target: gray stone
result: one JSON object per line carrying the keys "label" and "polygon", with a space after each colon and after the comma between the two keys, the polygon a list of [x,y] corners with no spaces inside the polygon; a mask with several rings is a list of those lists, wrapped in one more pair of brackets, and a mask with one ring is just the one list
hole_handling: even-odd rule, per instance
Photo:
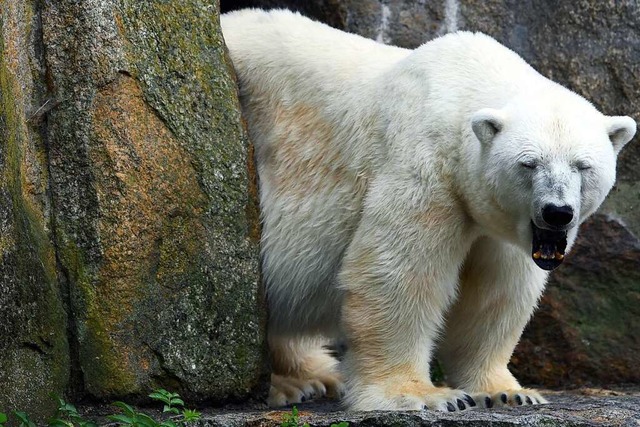
{"label": "gray stone", "polygon": [[[343,422],[348,422],[350,427],[381,426],[412,427],[424,426],[453,427],[483,427],[487,425],[505,427],[510,426],[547,427],[551,426],[566,427],[622,426],[637,427],[640,422],[640,395],[637,391],[583,390],[559,393],[547,392],[551,404],[513,408],[474,409],[462,412],[448,413],[430,411],[418,412],[386,412],[382,411],[364,412],[341,412],[339,405],[333,402],[311,402],[298,405],[299,413],[298,426],[307,423],[314,427],[326,427]],[[194,427],[243,427],[247,426],[280,427],[284,420],[284,416],[292,414],[290,409],[274,410],[247,406],[240,408],[227,408],[222,410],[209,408],[199,408],[203,415],[201,420],[193,424]],[[114,412],[114,407],[94,407],[81,407],[81,412],[98,421],[103,420],[104,415]],[[162,418],[162,414],[157,411],[141,409],[157,419]]]}

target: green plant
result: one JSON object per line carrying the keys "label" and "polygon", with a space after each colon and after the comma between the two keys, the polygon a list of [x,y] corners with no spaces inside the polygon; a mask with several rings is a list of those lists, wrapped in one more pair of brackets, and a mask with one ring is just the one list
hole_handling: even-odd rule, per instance
{"label": "green plant", "polygon": [[163,412],[168,412],[176,414],[180,414],[179,409],[175,406],[183,407],[184,403],[178,394],[169,392],[163,389],[159,389],[148,395],[153,399],[158,400],[164,403]]}
{"label": "green plant", "polygon": [[36,424],[29,419],[28,415],[24,412],[17,411],[13,411],[14,415],[18,418],[19,423],[19,427],[36,427]]}
{"label": "green plant", "polygon": [[169,392],[163,389],[158,389],[149,395],[152,399],[164,402],[163,413],[168,413],[176,415],[164,421],[158,421],[146,414],[137,411],[128,404],[118,401],[113,404],[121,409],[122,413],[109,416],[108,418],[120,425],[136,427],[174,427],[183,426],[189,423],[201,419],[201,413],[195,410],[185,409],[183,401],[178,394]]}
{"label": "green plant", "polygon": [[198,420],[201,418],[201,413],[195,410],[185,409],[184,409],[182,413],[183,417],[183,421],[185,424],[191,422]]}
{"label": "green plant", "polygon": [[348,427],[349,425],[349,423],[345,421],[343,421],[337,424],[331,424],[331,426],[329,427]]}
{"label": "green plant", "polygon": [[172,413],[180,416],[177,420],[177,424],[184,424],[198,420],[201,418],[201,413],[195,410],[188,409],[184,408],[184,402],[177,393],[172,393],[162,389],[158,389],[149,395],[152,399],[160,401],[164,403],[163,412],[166,413]]}
{"label": "green plant", "polygon": [[121,401],[113,402],[113,406],[119,407],[122,411],[122,413],[108,416],[107,418],[121,425],[139,427],[158,427],[162,425],[146,414],[137,412],[133,407]]}
{"label": "green plant", "polygon": [[[201,413],[195,410],[184,408],[184,402],[177,393],[172,393],[159,388],[149,395],[152,399],[164,402],[163,413],[173,414],[167,420],[158,421],[146,414],[135,410],[132,406],[120,401],[114,402],[113,405],[121,409],[121,413],[107,416],[109,420],[113,421],[118,425],[136,427],[182,427],[201,418]],[[57,413],[48,423],[48,427],[97,427],[96,423],[83,419],[75,406],[54,395],[51,396],[58,401]],[[19,422],[18,427],[36,427],[35,423],[31,421],[25,412],[13,411]],[[8,420],[8,416],[0,411],[0,427],[4,427]]]}
{"label": "green plant", "polygon": [[[290,414],[285,412],[282,416],[282,420],[281,427],[300,427],[299,421],[299,412],[296,406],[293,406]],[[309,423],[304,423],[301,427],[309,427]]]}
{"label": "green plant", "polygon": [[58,407],[55,415],[49,422],[49,427],[97,427],[97,423],[83,419],[78,412],[75,406],[54,395],[53,397],[58,401]]}

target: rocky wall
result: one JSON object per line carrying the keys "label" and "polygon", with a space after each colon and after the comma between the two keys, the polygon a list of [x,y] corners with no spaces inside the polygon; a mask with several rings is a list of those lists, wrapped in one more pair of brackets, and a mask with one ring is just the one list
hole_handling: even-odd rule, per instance
{"label": "rocky wall", "polygon": [[111,0],[5,1],[0,12],[0,100],[0,215],[2,263],[0,269],[0,410],[19,409],[42,415],[51,408],[49,393],[110,400],[118,398],[138,399],[159,386],[175,391],[191,401],[219,402],[262,395],[266,382],[264,335],[265,309],[259,287],[258,245],[259,239],[256,180],[249,141],[241,118],[235,81],[220,31],[218,5],[215,0],[159,1]]}

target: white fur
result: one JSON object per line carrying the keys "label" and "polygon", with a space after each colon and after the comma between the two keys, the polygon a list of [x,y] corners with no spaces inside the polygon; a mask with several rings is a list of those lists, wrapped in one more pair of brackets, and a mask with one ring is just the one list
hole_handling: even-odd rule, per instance
{"label": "white fur", "polygon": [[344,337],[349,347],[343,365],[347,388],[346,403],[353,409],[443,409],[463,396],[460,391],[434,388],[429,379],[429,362],[437,349],[453,386],[481,396],[516,395],[539,397],[535,391],[523,391],[505,366],[542,292],[547,274],[531,261],[531,221],[544,228],[541,211],[544,204],[570,205],[577,214],[569,226],[569,246],[575,238],[578,225],[599,206],[614,183],[616,155],[635,133],[635,123],[627,117],[606,117],[581,97],[541,76],[514,53],[484,34],[460,32],[437,38],[413,51],[385,45],[334,29],[288,11],[245,10],[221,16],[222,28],[239,79],[241,101],[255,148],[261,190],[263,270],[270,310],[269,332],[276,373],[315,382],[318,361],[327,356],[318,347],[310,348],[306,336]]}

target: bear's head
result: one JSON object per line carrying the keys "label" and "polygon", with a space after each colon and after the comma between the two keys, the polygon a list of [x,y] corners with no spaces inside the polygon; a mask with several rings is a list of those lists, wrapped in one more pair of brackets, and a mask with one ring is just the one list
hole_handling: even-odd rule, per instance
{"label": "bear's head", "polygon": [[617,154],[632,139],[636,131],[636,122],[627,116],[604,116],[584,99],[562,87],[545,93],[530,93],[515,98],[500,109],[486,108],[475,112],[471,119],[471,127],[479,143],[482,168],[481,177],[493,202],[512,223],[504,226],[513,231],[511,238],[520,246],[530,251],[534,262],[542,269],[552,270],[561,264],[568,249],[575,239],[578,226],[599,207],[614,184]]}

